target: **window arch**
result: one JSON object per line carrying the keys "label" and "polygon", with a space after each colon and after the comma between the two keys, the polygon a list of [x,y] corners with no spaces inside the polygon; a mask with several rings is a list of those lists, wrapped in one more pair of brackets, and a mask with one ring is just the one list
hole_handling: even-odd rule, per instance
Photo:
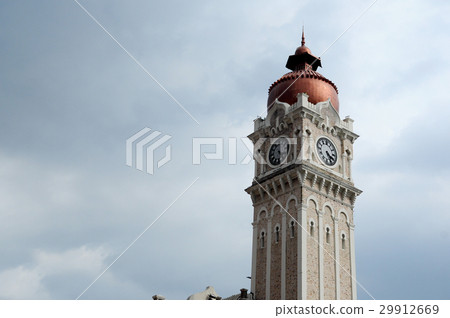
{"label": "window arch", "polygon": [[331,229],[328,225],[327,227],[326,225],[325,232],[326,243],[330,244],[331,240]]}
{"label": "window arch", "polygon": [[262,208],[259,212],[258,214],[257,221],[258,222],[266,218],[267,216],[267,210],[264,208]]}
{"label": "window arch", "polygon": [[347,234],[343,233],[341,235],[341,245],[342,249],[345,249],[346,247],[346,235]]}
{"label": "window arch", "polygon": [[266,242],[265,233],[264,229],[262,232],[261,230],[260,239],[260,248],[265,248]]}
{"label": "window arch", "polygon": [[312,195],[308,197],[307,202],[307,207],[311,207],[315,210],[317,210],[318,206],[317,200],[314,195]]}
{"label": "window arch", "polygon": [[293,238],[295,237],[295,222],[292,220],[290,223],[290,237]]}
{"label": "window arch", "polygon": [[275,227],[275,243],[279,243],[280,235],[280,227],[281,226],[277,225]]}
{"label": "window arch", "polygon": [[314,236],[314,232],[315,222],[312,220],[310,220],[309,227],[309,231],[311,236]]}

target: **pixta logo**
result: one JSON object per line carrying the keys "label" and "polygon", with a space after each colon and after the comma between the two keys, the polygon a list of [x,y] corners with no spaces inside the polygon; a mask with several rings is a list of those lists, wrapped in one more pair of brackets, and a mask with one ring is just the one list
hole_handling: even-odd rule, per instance
{"label": "pixta logo", "polygon": [[[228,144],[228,165],[235,165],[239,162],[240,164],[245,165],[251,162],[253,145],[248,138],[240,138],[241,143],[246,149],[245,155],[239,157],[237,143],[238,145],[238,138],[230,137],[231,138],[197,137],[192,138],[192,163],[195,165],[200,165],[202,156],[207,160],[224,160],[224,145]],[[209,151],[205,149],[209,147]]]}
{"label": "pixta logo", "polygon": [[[173,137],[169,135],[164,135],[160,132],[146,127],[135,134],[126,140],[126,165],[137,169],[141,171],[145,171],[152,176],[154,172],[155,155],[155,151],[165,144],[165,143]],[[171,146],[169,143],[165,149],[165,153],[164,157],[155,162],[158,169],[163,166],[171,160]]]}

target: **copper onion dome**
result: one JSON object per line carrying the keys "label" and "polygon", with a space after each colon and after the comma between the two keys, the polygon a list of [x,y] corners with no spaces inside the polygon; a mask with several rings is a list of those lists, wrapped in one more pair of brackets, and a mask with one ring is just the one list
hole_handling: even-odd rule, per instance
{"label": "copper onion dome", "polygon": [[338,90],[335,84],[316,71],[319,66],[321,67],[321,59],[311,54],[311,50],[305,46],[305,41],[304,32],[302,32],[302,39],[301,46],[297,48],[294,55],[289,56],[286,67],[293,71],[284,75],[270,86],[267,106],[269,110],[277,97],[280,102],[285,102],[291,105],[297,102],[297,93],[305,93],[309,95],[309,101],[315,104],[330,99],[333,106],[338,113],[339,109]]}

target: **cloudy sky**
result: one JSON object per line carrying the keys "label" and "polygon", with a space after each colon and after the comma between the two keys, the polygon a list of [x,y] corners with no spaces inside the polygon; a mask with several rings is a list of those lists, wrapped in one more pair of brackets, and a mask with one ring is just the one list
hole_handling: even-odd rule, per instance
{"label": "cloudy sky", "polygon": [[[359,138],[355,145],[354,182],[363,192],[355,206],[357,279],[377,299],[450,299],[450,167],[449,163],[450,75],[450,4],[446,1],[378,1],[361,17],[374,0],[346,1],[138,1],[78,1],[195,118],[195,122],[75,1],[1,1],[0,5],[0,299],[76,299],[163,211],[167,211],[82,295],[80,299],[149,299],[157,293],[172,299],[183,299],[211,284],[221,296],[229,296],[250,285],[252,205],[244,189],[251,184],[253,165],[239,163],[249,154],[240,138],[252,132],[254,118],[265,113],[268,86],[286,72],[285,61],[300,43],[301,27],[305,24],[307,46],[323,59],[320,72],[338,85],[341,116],[352,115]],[[125,140],[146,126],[171,136],[172,160],[151,175],[125,165]],[[192,137],[224,137],[225,159],[192,164]],[[228,164],[228,138],[237,138],[237,164]],[[358,290],[359,299],[372,298],[362,290]]]}

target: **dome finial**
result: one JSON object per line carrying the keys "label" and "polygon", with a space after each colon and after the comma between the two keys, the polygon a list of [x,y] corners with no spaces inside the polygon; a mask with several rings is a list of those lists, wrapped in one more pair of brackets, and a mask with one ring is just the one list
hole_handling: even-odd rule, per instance
{"label": "dome finial", "polygon": [[302,27],[302,37],[301,46],[305,46],[305,42],[304,29],[304,24]]}

